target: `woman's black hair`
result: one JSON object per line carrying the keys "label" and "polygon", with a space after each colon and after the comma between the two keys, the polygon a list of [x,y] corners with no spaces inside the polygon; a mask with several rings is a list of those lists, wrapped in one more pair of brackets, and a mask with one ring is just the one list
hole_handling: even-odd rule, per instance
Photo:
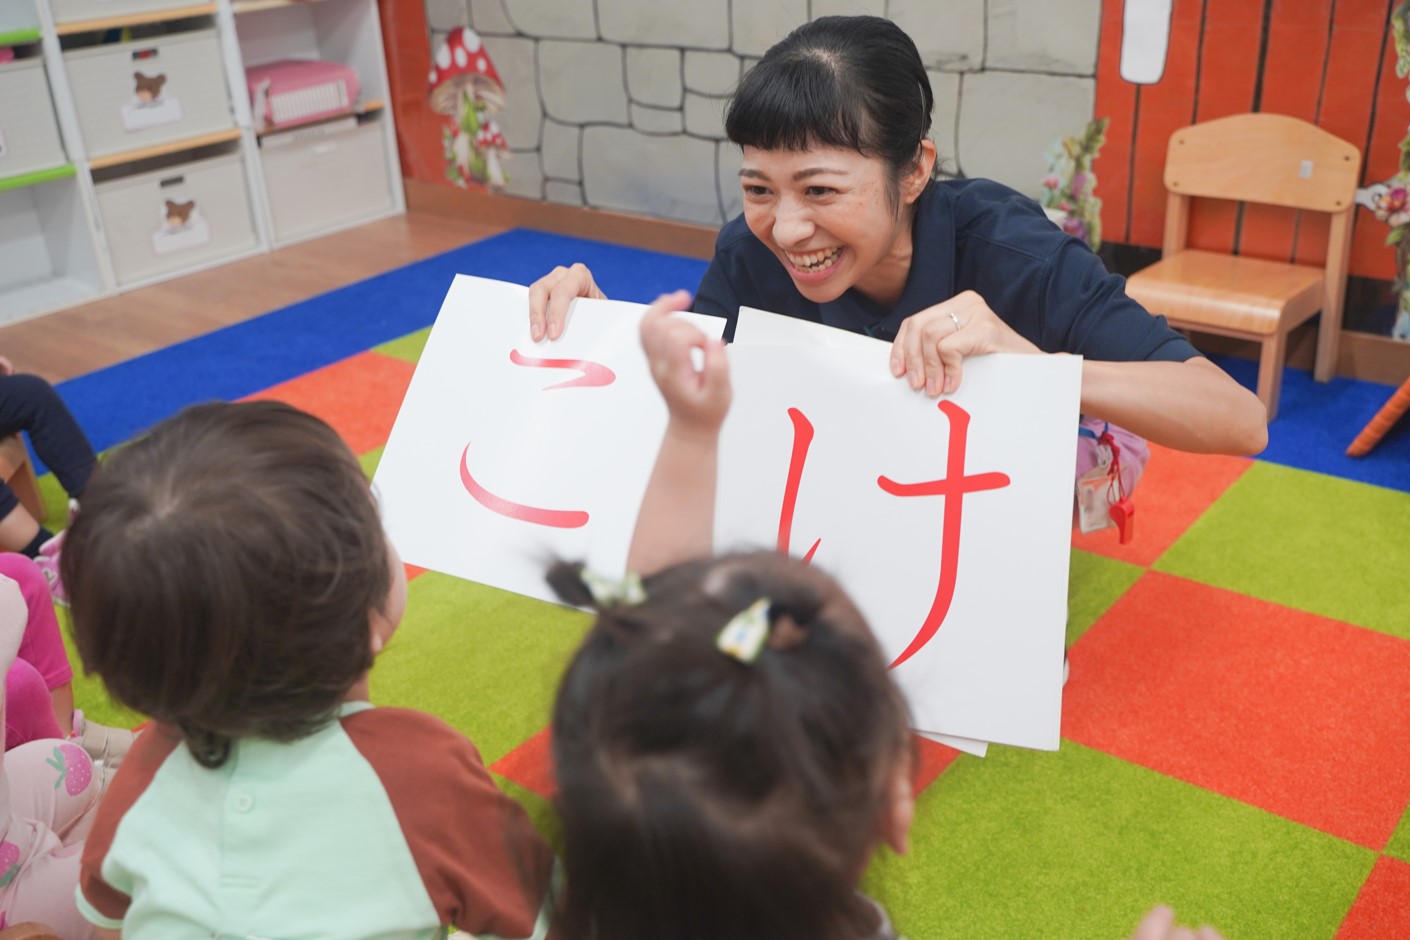
{"label": "woman's black hair", "polygon": [[[907,711],[864,619],[834,581],[817,569],[772,552],[682,563],[645,580],[645,602],[604,608],[562,680],[553,715],[552,739],[563,833],[566,891],[561,924],[569,940],[775,940],[792,937],[827,940],[865,936],[877,927],[876,911],[855,889],[871,849],[882,833],[894,778],[908,756]],[[770,638],[756,661],[746,664],[718,650],[715,639],[727,621],[762,597],[770,599]],[[559,564],[549,582],[566,602],[594,606],[574,566]]]}
{"label": "woman's black hair", "polygon": [[112,454],[95,472],[65,543],[59,567],[70,598],[74,636],[85,668],[101,676],[113,698],[180,732],[196,761],[211,768],[225,763],[233,740],[244,736],[289,741],[305,736],[333,717],[342,699],[372,664],[369,614],[384,607],[392,586],[387,542],[365,477],[355,457],[332,429],[317,418],[277,402],[211,403],[188,408]]}
{"label": "woman's black hair", "polygon": [[742,77],[724,118],[726,135],[736,144],[767,150],[802,150],[822,146],[850,149],[883,159],[888,169],[888,192],[895,207],[901,177],[918,165],[921,141],[929,136],[934,99],[929,79],[914,41],[892,21],[876,16],[826,16],[799,27],[767,51],[762,59]]}

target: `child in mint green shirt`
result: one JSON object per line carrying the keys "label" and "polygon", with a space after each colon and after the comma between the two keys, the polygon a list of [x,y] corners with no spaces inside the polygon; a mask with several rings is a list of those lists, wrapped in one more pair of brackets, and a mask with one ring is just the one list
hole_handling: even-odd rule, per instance
{"label": "child in mint green shirt", "polygon": [[443,721],[410,710],[373,707],[367,700],[367,672],[400,621],[406,600],[405,570],[385,535],[359,462],[326,423],[279,403],[256,402],[192,407],[116,453],[94,475],[61,557],[79,652],[87,668],[101,676],[114,698],[152,718],[105,797],[85,847],[78,891],[79,910],[99,929],[145,938],[244,937],[428,938],[444,936],[451,924],[483,937],[544,938],[549,921],[554,860],[520,808],[497,789],[473,745]]}

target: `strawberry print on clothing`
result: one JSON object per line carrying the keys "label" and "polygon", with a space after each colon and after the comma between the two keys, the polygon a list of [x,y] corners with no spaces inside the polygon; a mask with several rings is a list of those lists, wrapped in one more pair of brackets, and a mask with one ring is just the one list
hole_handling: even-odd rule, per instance
{"label": "strawberry print on clothing", "polygon": [[[20,870],[19,861],[21,853],[18,845],[7,841],[0,843],[0,888],[8,887],[14,879]],[[4,927],[4,916],[0,913],[0,930]]]}
{"label": "strawberry print on clothing", "polygon": [[75,796],[81,793],[87,788],[93,777],[92,762],[80,747],[69,744],[62,744],[54,748],[53,757],[45,761],[58,772],[58,776],[54,785],[55,790],[64,785],[67,795]]}

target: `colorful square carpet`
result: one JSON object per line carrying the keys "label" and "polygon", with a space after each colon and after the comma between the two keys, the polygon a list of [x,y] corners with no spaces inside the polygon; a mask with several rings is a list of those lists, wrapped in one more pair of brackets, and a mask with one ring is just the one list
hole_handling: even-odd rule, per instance
{"label": "colorful square carpet", "polygon": [[[1362,462],[1341,456],[1347,443],[1392,389],[1341,379],[1324,386],[1291,369],[1267,454],[1257,460],[1185,455],[1157,447],[1139,492],[1137,537],[1122,547],[1111,531],[1073,538],[1069,637],[1072,678],[1065,692],[1062,749],[1051,754],[997,747],[983,760],[936,745],[920,744],[919,799],[910,855],[877,857],[865,881],[910,938],[1120,938],[1155,902],[1171,903],[1183,921],[1215,924],[1229,940],[1410,938],[1410,429],[1402,425]],[[274,397],[318,414],[339,430],[372,474],[450,277],[458,271],[526,283],[559,262],[586,261],[609,296],[640,301],[699,280],[700,261],[517,230],[70,382],[59,387],[98,446],[107,449],[192,401]],[[583,615],[435,573],[412,571],[407,618],[373,673],[374,700],[436,712],[472,737],[503,787],[554,837],[546,722],[557,678],[588,622]],[[97,720],[136,721],[110,704],[92,680],[79,680],[78,700]],[[42,482],[55,516],[62,516],[63,496],[47,476]],[[1224,365],[1251,384],[1246,362]]]}

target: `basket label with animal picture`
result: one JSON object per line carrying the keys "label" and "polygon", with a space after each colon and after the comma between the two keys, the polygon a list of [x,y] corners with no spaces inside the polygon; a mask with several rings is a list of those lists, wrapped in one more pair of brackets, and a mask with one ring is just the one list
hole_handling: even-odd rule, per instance
{"label": "basket label with animal picture", "polygon": [[183,116],[181,102],[167,87],[167,77],[164,73],[147,74],[140,70],[133,72],[134,90],[131,98],[121,106],[123,127],[130,133],[180,121]]}
{"label": "basket label with animal picture", "polygon": [[153,250],[156,255],[163,256],[205,245],[211,241],[211,230],[208,222],[199,210],[196,200],[192,199],[183,200],[166,198],[161,209],[159,225],[152,235]]}

